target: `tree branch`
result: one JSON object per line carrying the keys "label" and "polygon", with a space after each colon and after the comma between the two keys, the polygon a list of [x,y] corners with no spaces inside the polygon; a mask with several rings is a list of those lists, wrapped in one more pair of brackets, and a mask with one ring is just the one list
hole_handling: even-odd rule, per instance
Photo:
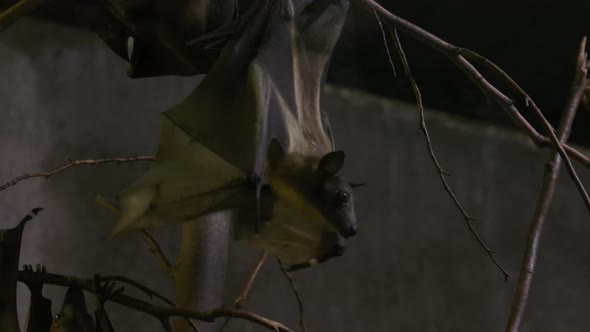
{"label": "tree branch", "polygon": [[[522,96],[527,107],[531,108],[542,124],[548,136],[541,136],[520,113],[513,101],[489,82],[485,78],[463,55],[466,51],[447,42],[425,30],[389,12],[373,0],[353,0],[371,11],[375,11],[379,17],[389,25],[407,34],[441,53],[451,61],[487,95],[497,102],[516,124],[535,142],[548,142],[542,144],[551,144],[563,159],[570,177],[574,182],[589,211],[590,211],[590,199],[576,172],[566,150],[571,152],[573,148],[564,148],[555,134],[554,129],[531,98],[519,88],[517,92]],[[518,86],[508,76],[495,65],[490,66],[491,61],[482,61],[480,58],[479,62],[485,65],[487,63],[491,70],[506,80],[513,89]],[[572,153],[572,157],[577,158],[584,157],[581,161],[588,166],[585,162],[587,158],[581,152]]]}
{"label": "tree branch", "polygon": [[51,171],[47,172],[36,173],[30,174],[25,174],[15,178],[12,180],[0,186],[0,192],[24,180],[41,177],[47,179],[54,175],[64,171],[72,167],[82,165],[94,165],[106,163],[116,163],[116,164],[136,162],[143,161],[154,161],[156,157],[148,156],[138,156],[140,157],[117,158],[95,159],[75,160],[71,160],[66,164]]}
{"label": "tree branch", "polygon": [[495,256],[493,251],[487,246],[471,222],[475,219],[468,214],[452,190],[445,177],[450,174],[445,172],[437,159],[426,123],[424,109],[420,90],[412,73],[396,29],[394,29],[389,32],[392,37],[394,45],[402,63],[403,69],[414,93],[419,113],[419,120],[420,124],[418,129],[423,135],[425,139],[430,158],[435,166],[441,181],[445,190],[462,215],[465,222],[469,230],[483,249],[493,262],[503,274],[506,282],[510,275],[502,266]]}
{"label": "tree branch", "polygon": [[127,284],[132,286],[138,289],[146,294],[150,299],[154,297],[158,299],[171,306],[175,306],[174,302],[167,298],[161,295],[152,289],[137,282],[129,278],[122,276],[98,276],[98,280],[101,282],[118,282]]}
{"label": "tree branch", "polygon": [[162,250],[160,246],[150,233],[146,230],[141,230],[142,237],[147,245],[149,250],[156,258],[161,264],[164,269],[171,279],[174,280],[175,276],[175,271],[174,267],[166,257]]}
{"label": "tree branch", "polygon": [[[222,307],[203,312],[179,308],[170,306],[170,307],[157,306],[139,299],[119,293],[116,293],[107,300],[145,313],[153,316],[161,321],[168,320],[172,317],[184,317],[207,322],[213,322],[217,319],[223,317],[234,317],[250,321],[274,331],[283,332],[293,332],[288,328],[280,323],[247,311]],[[29,283],[33,282],[63,286],[68,287],[72,286],[80,288],[88,292],[94,293],[94,280],[84,278],[46,273],[23,271],[18,270],[18,280],[25,283]]]}
{"label": "tree branch", "polygon": [[306,332],[306,329],[304,321],[304,313],[303,302],[299,291],[297,287],[294,279],[290,272],[287,271],[287,270],[277,258],[277,262],[279,266],[281,271],[288,281],[291,289],[296,298],[298,304],[299,316],[299,324],[301,328],[302,332]]}
{"label": "tree branch", "polygon": [[[537,260],[541,237],[546,218],[554,193],[561,165],[561,159],[559,154],[555,151],[553,151],[546,165],[542,190],[540,195],[535,213],[531,222],[524,256],[516,292],[515,293],[508,323],[506,329],[507,332],[518,332],[522,322],[527,303],[531,285],[535,270]],[[566,104],[564,110],[558,131],[559,140],[563,143],[567,142],[571,129],[572,123],[588,82],[587,77],[587,55],[585,51],[586,45],[586,36],[582,40],[576,63],[576,73],[570,91],[570,95]]]}
{"label": "tree branch", "polygon": [[[249,295],[250,291],[257,276],[261,268],[266,261],[268,255],[266,251],[263,251],[260,255],[258,260],[256,264],[250,273],[246,282],[242,290],[239,295],[234,301],[231,306],[233,308],[242,309]],[[232,318],[228,317],[218,331],[223,331],[229,323]]]}
{"label": "tree branch", "polygon": [[260,255],[258,260],[256,264],[250,273],[248,278],[240,294],[233,304],[237,308],[242,308],[244,305],[249,295],[250,291],[257,276],[264,263],[265,263],[268,256],[267,252],[263,251]]}

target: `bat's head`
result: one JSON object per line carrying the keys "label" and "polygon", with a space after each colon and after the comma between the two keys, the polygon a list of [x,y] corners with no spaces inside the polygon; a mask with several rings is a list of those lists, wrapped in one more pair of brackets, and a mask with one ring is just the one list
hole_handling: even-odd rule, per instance
{"label": "bat's head", "polygon": [[343,151],[335,151],[324,155],[319,162],[317,169],[319,182],[319,186],[316,187],[318,199],[314,202],[326,221],[342,236],[346,238],[350,237],[356,234],[358,226],[357,225],[354,207],[354,198],[352,186],[338,174],[342,167],[345,156]]}
{"label": "bat's head", "polygon": [[317,221],[328,226],[343,237],[347,238],[357,234],[357,225],[354,207],[354,201],[353,186],[339,175],[344,162],[345,154],[341,151],[329,152],[320,158],[313,156],[306,156],[294,153],[288,155],[277,141],[273,140],[269,146],[268,159],[268,174],[273,191],[280,199],[307,214],[308,218]]}
{"label": "bat's head", "polygon": [[84,332],[93,330],[93,325],[91,316],[88,314],[85,300],[83,292],[80,288],[74,287],[70,287],[67,292],[60,312],[55,315],[49,332],[64,332],[77,331]]}

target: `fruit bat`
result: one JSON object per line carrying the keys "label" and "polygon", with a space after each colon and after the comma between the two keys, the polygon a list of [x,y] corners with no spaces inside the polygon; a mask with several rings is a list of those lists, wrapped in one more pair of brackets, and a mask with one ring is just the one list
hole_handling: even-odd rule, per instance
{"label": "fruit bat", "polygon": [[41,208],[35,208],[13,228],[0,230],[0,331],[20,331],[19,326],[16,306],[17,294],[17,285],[18,269],[22,236],[25,224],[41,211]]}
{"label": "fruit bat", "polygon": [[124,292],[124,287],[116,288],[114,283],[108,282],[101,284],[100,277],[99,275],[95,275],[94,280],[94,286],[96,303],[95,318],[95,332],[114,332],[114,329],[106,311],[105,306],[105,301],[112,297],[113,295]]}
{"label": "fruit bat", "polygon": [[241,19],[207,76],[189,96],[162,116],[160,144],[155,162],[145,175],[123,192],[118,199],[121,216],[114,234],[170,223],[191,221],[211,212],[228,209],[234,209],[234,226],[237,239],[268,251],[293,269],[308,266],[341,254],[343,249],[342,240],[357,232],[352,186],[339,175],[344,159],[344,152],[335,151],[327,116],[320,111],[320,95],[331,53],[340,33],[349,2],[338,0],[316,0],[309,2],[290,0],[256,0]]}
{"label": "fruit bat", "polygon": [[66,293],[64,301],[60,312],[56,314],[51,325],[50,332],[94,332],[94,326],[92,316],[87,311],[85,299],[83,292],[80,288],[74,287],[69,287]]}
{"label": "fruit bat", "polygon": [[[111,16],[110,21],[100,35],[101,40],[120,57],[129,63],[128,75],[133,78],[168,75],[191,76],[208,72],[219,54],[220,49],[235,26],[233,20],[237,14],[237,2],[233,0],[198,1],[188,0],[178,0],[174,1],[162,0],[151,1],[141,0],[109,0],[104,2]],[[198,36],[199,40],[190,44],[186,42]]]}
{"label": "fruit bat", "polygon": [[[43,282],[27,282],[26,284],[30,292],[30,302],[28,315],[26,324],[25,331],[30,332],[48,332],[51,326],[53,318],[51,310],[52,301],[44,297],[42,293],[43,287]],[[35,271],[38,273],[45,273],[46,271],[44,266],[37,265]],[[31,265],[25,265],[23,268],[24,271],[33,272],[33,269]]]}

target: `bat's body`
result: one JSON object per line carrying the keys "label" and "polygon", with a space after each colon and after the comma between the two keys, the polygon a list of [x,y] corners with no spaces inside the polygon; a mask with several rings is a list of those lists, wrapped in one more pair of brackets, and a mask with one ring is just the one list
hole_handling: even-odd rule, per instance
{"label": "bat's body", "polygon": [[[52,310],[52,301],[43,296],[43,283],[27,283],[30,293],[30,299],[29,310],[26,324],[25,331],[30,332],[48,332],[51,326],[53,318],[51,308]],[[37,265],[36,271],[43,273],[45,272],[45,268]],[[32,266],[26,265],[22,268],[26,271],[33,271]]]}
{"label": "bat's body", "polygon": [[[236,15],[235,0],[196,1],[188,0],[153,0],[147,1],[107,0],[106,5],[113,19],[106,30],[102,32],[100,37],[116,54],[129,63],[128,74],[133,78],[167,75],[191,76],[208,72],[219,53],[218,38],[225,38],[227,26]],[[188,46],[186,41],[195,37],[195,35],[203,36],[204,42]]]}
{"label": "bat's body", "polygon": [[157,161],[147,173],[121,196],[122,216],[115,232],[120,232],[174,222],[190,221],[210,212],[227,209],[237,209],[236,227],[238,239],[261,247],[290,264],[300,265],[342,253],[341,237],[353,236],[356,230],[351,186],[337,175],[345,158],[343,152],[335,152],[330,128],[319,108],[320,94],[331,52],[339,36],[348,4],[343,2],[331,3],[319,0],[307,6],[291,0],[257,0],[239,23],[232,40],[227,43],[209,74],[190,96],[174,108],[164,113]]}
{"label": "bat's body", "polygon": [[332,257],[341,255],[344,251],[343,238],[336,232],[317,214],[310,216],[307,211],[291,206],[278,198],[273,194],[271,189],[266,187],[262,189],[261,201],[264,208],[261,213],[260,220],[258,220],[254,200],[249,208],[239,209],[234,215],[234,219],[236,238],[249,245],[259,248],[280,259],[286,266],[292,270],[314,265]]}
{"label": "bat's body", "polygon": [[41,287],[37,290],[31,289],[31,293],[29,309],[25,331],[30,332],[44,332],[49,331],[53,319],[52,315],[51,310],[52,301],[44,297],[41,292]]}
{"label": "bat's body", "polygon": [[92,316],[88,313],[83,292],[81,289],[74,287],[70,287],[67,292],[60,312],[56,314],[51,325],[50,332],[95,332]]}

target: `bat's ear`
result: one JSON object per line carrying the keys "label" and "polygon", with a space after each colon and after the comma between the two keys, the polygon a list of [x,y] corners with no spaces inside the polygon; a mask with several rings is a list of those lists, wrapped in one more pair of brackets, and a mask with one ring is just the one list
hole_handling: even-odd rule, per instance
{"label": "bat's ear", "polygon": [[271,166],[275,167],[279,165],[281,161],[285,158],[285,152],[282,146],[281,145],[276,139],[272,139],[269,145],[267,153],[267,160]]}
{"label": "bat's ear", "polygon": [[343,151],[334,151],[336,152],[331,152],[327,154],[320,160],[318,168],[320,172],[327,176],[332,176],[339,172],[343,165],[344,159],[345,159],[345,155]]}

